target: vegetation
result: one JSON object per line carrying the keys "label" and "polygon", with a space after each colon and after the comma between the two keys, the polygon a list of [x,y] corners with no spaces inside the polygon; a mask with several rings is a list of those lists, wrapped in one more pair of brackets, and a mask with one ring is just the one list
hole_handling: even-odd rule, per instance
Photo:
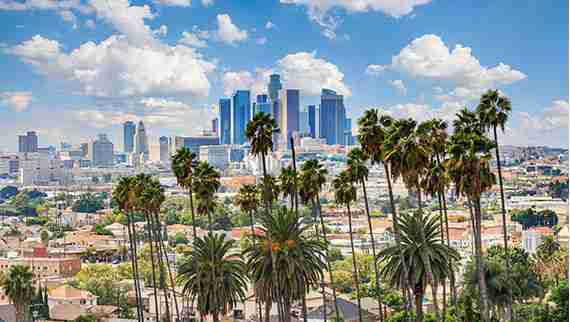
{"label": "vegetation", "polygon": [[0,281],[0,286],[8,298],[15,308],[16,322],[24,322],[28,321],[30,313],[29,309],[34,295],[34,288],[32,283],[33,275],[28,266],[15,265],[5,272]]}
{"label": "vegetation", "polygon": [[558,217],[554,211],[546,209],[545,210],[537,211],[531,207],[527,209],[514,212],[511,216],[511,220],[520,223],[523,227],[524,230],[531,228],[531,227],[544,226],[552,227],[558,224]]}
{"label": "vegetation", "polygon": [[84,193],[73,203],[72,208],[73,212],[91,213],[95,213],[100,210],[104,208],[104,202],[105,196],[101,194],[89,193]]}

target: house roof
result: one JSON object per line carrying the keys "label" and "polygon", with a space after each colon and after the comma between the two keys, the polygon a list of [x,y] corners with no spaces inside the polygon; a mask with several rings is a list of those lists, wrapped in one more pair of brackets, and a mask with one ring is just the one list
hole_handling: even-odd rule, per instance
{"label": "house roof", "polygon": [[75,304],[69,304],[57,304],[52,307],[49,314],[51,320],[62,321],[74,321],[79,317],[87,312],[82,306]]}
{"label": "house roof", "polygon": [[[337,303],[339,311],[339,317],[345,321],[353,321],[358,319],[358,305],[348,300],[337,297]],[[317,319],[324,320],[323,311],[324,306],[322,305],[307,313],[307,319]],[[334,316],[334,303],[329,300],[326,306],[326,311],[327,317]],[[373,320],[374,315],[370,312],[363,309],[362,311],[363,319],[369,320]]]}
{"label": "house roof", "polygon": [[77,289],[67,285],[63,285],[49,291],[48,294],[49,298],[58,299],[68,300],[77,299],[91,299],[97,297],[91,293],[87,291]]}

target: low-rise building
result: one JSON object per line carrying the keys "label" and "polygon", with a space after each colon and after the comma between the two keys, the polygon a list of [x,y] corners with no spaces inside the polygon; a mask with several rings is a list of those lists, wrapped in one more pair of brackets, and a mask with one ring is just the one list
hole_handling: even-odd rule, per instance
{"label": "low-rise building", "polygon": [[88,305],[97,305],[97,296],[88,291],[77,289],[67,285],[62,285],[58,287],[49,291],[48,292],[48,304],[50,308],[51,308],[58,304],[65,304]]}

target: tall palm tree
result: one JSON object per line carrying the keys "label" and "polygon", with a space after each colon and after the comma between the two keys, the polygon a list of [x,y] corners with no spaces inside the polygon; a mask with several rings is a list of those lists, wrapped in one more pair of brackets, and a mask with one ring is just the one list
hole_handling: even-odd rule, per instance
{"label": "tall palm tree", "polygon": [[290,208],[293,209],[296,207],[295,202],[296,188],[297,176],[296,172],[292,166],[288,166],[282,170],[279,176],[279,186],[280,190],[284,197],[289,198]]}
{"label": "tall palm tree", "polygon": [[196,193],[197,205],[196,210],[201,216],[208,215],[209,231],[212,232],[213,222],[212,214],[215,207],[215,193],[220,187],[220,175],[207,161],[200,161],[195,169],[193,184],[193,189]]}
{"label": "tall palm tree", "polygon": [[33,279],[33,274],[28,266],[19,265],[15,265],[5,272],[0,281],[0,286],[8,298],[15,308],[16,318],[16,322],[24,322],[29,321],[29,308],[34,294]]}
{"label": "tall palm tree", "polygon": [[481,316],[483,322],[489,322],[489,308],[487,298],[487,288],[483,264],[483,252],[482,247],[481,224],[482,219],[481,212],[481,195],[486,191],[492,187],[495,182],[495,177],[489,166],[489,162],[491,158],[490,152],[494,147],[494,143],[480,134],[475,132],[464,132],[460,131],[454,133],[450,138],[448,146],[449,159],[446,165],[451,178],[454,183],[457,195],[464,195],[473,206],[473,214],[472,219],[474,231],[475,247],[475,254],[477,269],[479,276],[479,285]]}
{"label": "tall palm tree", "polygon": [[130,255],[137,306],[137,318],[139,322],[143,322],[143,313],[142,296],[141,291],[137,257],[137,241],[133,215],[136,205],[136,200],[135,189],[136,181],[134,177],[122,177],[119,181],[113,192],[113,200],[117,203],[119,208],[127,217],[127,228],[131,257]]}
{"label": "tall palm tree", "polygon": [[183,286],[183,292],[197,301],[197,306],[201,315],[212,315],[214,322],[220,321],[220,315],[226,315],[238,303],[242,302],[246,299],[247,279],[247,274],[244,263],[239,254],[232,252],[234,241],[225,241],[224,235],[209,233],[203,238],[197,238],[192,249],[180,266],[178,272],[178,280]]}
{"label": "tall palm tree", "polygon": [[193,238],[197,238],[196,232],[195,215],[194,211],[193,198],[192,182],[194,169],[196,165],[197,161],[197,157],[195,153],[191,152],[188,148],[182,146],[175,154],[172,158],[172,169],[175,176],[177,180],[178,185],[182,187],[187,190],[189,199],[192,222],[193,234]]}
{"label": "tall palm tree", "polygon": [[355,285],[357,298],[358,312],[359,322],[362,322],[362,312],[359,279],[360,281],[356,260],[356,256],[354,247],[354,243],[352,221],[352,215],[350,206],[356,199],[356,189],[354,185],[354,175],[346,170],[340,173],[333,181],[333,185],[335,192],[335,200],[337,204],[346,207],[349,221],[349,233],[350,239],[353,269],[353,277]]}
{"label": "tall palm tree", "polygon": [[[305,161],[301,167],[301,171],[299,177],[299,192],[301,200],[304,204],[311,204],[312,207],[313,217],[317,217],[320,222],[323,243],[327,246],[326,250],[327,254],[326,259],[327,268],[331,285],[333,285],[332,290],[336,321],[340,321],[336,290],[334,287],[334,278],[328,250],[328,242],[326,229],[320,206],[320,193],[324,184],[326,183],[327,170],[315,159],[311,160]],[[322,284],[323,308],[324,319],[326,322],[326,295],[324,285],[324,276],[323,278]],[[318,231],[318,222],[315,226],[316,235],[319,236]]]}
{"label": "tall palm tree", "polygon": [[[369,207],[368,197],[366,189],[366,182],[368,178],[368,168],[365,163],[368,157],[362,149],[358,148],[354,148],[349,152],[348,161],[349,172],[354,176],[353,180],[356,182],[361,184],[365,205],[365,209],[367,217],[370,238],[372,246],[372,253],[374,258],[376,258],[376,247]],[[375,275],[375,285],[378,291],[380,289],[380,276],[377,264],[375,260],[373,263]],[[377,298],[380,321],[383,321],[382,299],[380,295]],[[381,292],[377,293],[381,294]]]}
{"label": "tall palm tree", "polygon": [[[413,289],[416,312],[415,317],[418,322],[423,321],[423,300],[426,285],[433,279],[443,280],[450,275],[452,270],[448,263],[459,260],[460,256],[456,250],[451,247],[440,242],[440,233],[439,217],[424,215],[421,210],[414,213],[405,213],[400,216],[397,223],[401,232],[401,244],[388,247],[380,252],[377,259],[382,265],[381,273],[393,287],[405,287],[409,286]],[[403,257],[399,254],[403,251]]]}
{"label": "tall palm tree", "polygon": [[[481,96],[476,112],[483,126],[488,130],[492,130],[495,147],[495,154],[496,158],[500,192],[501,200],[501,204],[504,250],[506,254],[508,251],[508,238],[506,218],[506,212],[504,191],[502,174],[502,170],[497,131],[498,127],[504,132],[505,126],[511,112],[511,103],[508,98],[496,90],[489,90]],[[507,304],[507,317],[509,320],[512,316],[512,293],[509,287],[509,300]],[[505,256],[506,260],[507,271],[510,272],[511,266],[509,256]]]}
{"label": "tall palm tree", "polygon": [[260,191],[261,197],[267,209],[271,209],[274,202],[278,199],[279,195],[279,186],[278,181],[275,177],[271,175],[266,175],[268,176],[264,176],[258,184],[258,188]]}
{"label": "tall palm tree", "polygon": [[[249,245],[243,252],[247,260],[247,267],[251,274],[257,293],[266,304],[274,301],[278,302],[278,310],[284,322],[290,322],[291,318],[290,312],[292,303],[301,300],[310,287],[317,287],[322,278],[325,267],[324,259],[326,252],[326,246],[322,241],[312,237],[307,237],[306,232],[310,227],[301,223],[295,212],[283,207],[274,211],[273,215],[262,215],[259,219],[262,232],[258,243]],[[269,321],[269,311],[271,307],[266,305],[266,321]]]}
{"label": "tall palm tree", "polygon": [[545,236],[542,242],[537,248],[537,256],[548,258],[552,256],[553,254],[559,250],[561,246],[559,242],[552,236]]}
{"label": "tall palm tree", "polygon": [[[374,109],[366,110],[363,117],[358,120],[359,128],[359,132],[358,139],[362,148],[370,158],[372,164],[378,164],[382,162],[386,178],[392,217],[396,245],[400,245],[400,234],[398,225],[394,224],[398,221],[398,216],[392,186],[392,176],[390,171],[392,166],[397,167],[396,162],[392,159],[387,158],[387,138],[395,128],[391,125],[395,122],[390,116],[379,116],[378,110]],[[411,294],[406,286],[401,289],[407,294],[406,299],[406,306],[411,309]],[[405,266],[403,270],[408,270]]]}

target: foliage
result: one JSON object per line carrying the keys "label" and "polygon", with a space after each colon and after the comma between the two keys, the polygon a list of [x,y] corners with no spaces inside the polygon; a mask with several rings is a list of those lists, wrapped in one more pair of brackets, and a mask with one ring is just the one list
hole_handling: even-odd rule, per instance
{"label": "foliage", "polygon": [[14,197],[18,192],[19,191],[17,187],[13,186],[6,186],[1,189],[0,190],[0,200],[5,200]]}
{"label": "foliage", "polygon": [[531,227],[541,226],[545,226],[552,227],[558,223],[558,217],[554,211],[547,209],[537,212],[534,208],[529,208],[529,209],[518,211],[511,215],[511,220],[520,223],[523,227],[524,231],[525,230]]}
{"label": "foliage", "polygon": [[[99,321],[96,315],[89,313],[91,314],[86,314],[82,315],[75,320],[74,322],[97,322]],[[96,178],[95,176],[94,178]]]}
{"label": "foliage", "polygon": [[29,309],[33,296],[34,289],[33,286],[33,274],[28,266],[16,265],[11,267],[10,267],[3,277],[0,282],[0,286],[4,291],[5,294],[14,306],[16,311],[16,322],[26,322],[29,313]]}
{"label": "foliage", "polygon": [[182,245],[186,245],[190,242],[183,233],[177,232],[172,239],[173,242],[175,246],[182,244]]}
{"label": "foliage", "polygon": [[560,281],[559,285],[553,288],[549,298],[549,301],[553,302],[556,306],[555,310],[552,313],[553,321],[568,321],[569,317],[569,296],[568,298],[569,291],[569,287],[568,280],[565,280],[561,282]]}
{"label": "foliage", "polygon": [[49,220],[50,219],[46,216],[36,216],[38,217],[34,217],[26,218],[25,222],[27,226],[35,225],[39,225],[42,226],[46,224]]}
{"label": "foliage", "polygon": [[113,234],[111,231],[101,224],[96,224],[94,228],[95,234],[98,235],[103,235],[112,236]]}
{"label": "foliage", "polygon": [[95,213],[99,210],[103,209],[104,205],[104,200],[100,194],[88,193],[80,195],[79,199],[74,202],[71,209],[75,212],[90,213]]}
{"label": "foliage", "polygon": [[71,283],[72,286],[88,291],[97,296],[98,296],[98,304],[103,305],[117,305],[118,302],[126,302],[126,290],[121,288],[119,282],[125,278],[132,278],[129,274],[125,273],[124,268],[114,268],[110,265],[106,264],[92,264],[90,265],[84,265],[80,271],[75,276]]}
{"label": "foliage", "polygon": [[568,200],[569,192],[569,183],[567,179],[565,182],[557,181],[559,180],[552,182],[549,184],[549,190],[551,197],[556,198],[560,198],[564,200]]}

